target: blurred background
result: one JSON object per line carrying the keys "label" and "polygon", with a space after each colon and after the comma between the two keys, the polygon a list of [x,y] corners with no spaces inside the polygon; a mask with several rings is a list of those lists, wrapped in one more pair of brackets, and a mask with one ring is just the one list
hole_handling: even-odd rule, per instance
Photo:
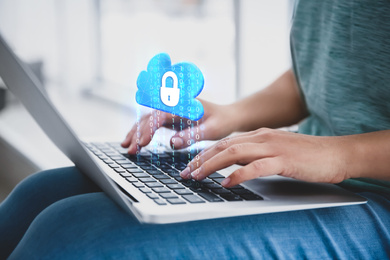
{"label": "blurred background", "polygon": [[[31,67],[42,83],[49,96],[76,133],[81,136],[102,137],[113,140],[121,140],[135,121],[137,108],[135,101],[136,81],[139,72],[146,69],[148,61],[157,53],[166,52],[171,56],[172,62],[191,61],[201,69],[205,78],[205,85],[200,97],[219,104],[231,103],[265,87],[290,66],[289,35],[293,5],[293,0],[113,0],[0,0],[0,32],[20,58]],[[20,103],[6,89],[0,79],[0,202],[19,181],[35,171],[72,165],[70,161],[49,141]]]}

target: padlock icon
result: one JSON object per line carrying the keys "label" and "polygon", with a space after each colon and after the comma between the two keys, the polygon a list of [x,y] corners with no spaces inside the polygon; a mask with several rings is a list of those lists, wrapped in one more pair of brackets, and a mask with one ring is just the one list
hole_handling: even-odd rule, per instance
{"label": "padlock icon", "polygon": [[[176,74],[172,71],[168,71],[163,75],[162,80],[162,85],[160,89],[160,98],[163,103],[164,104],[170,107],[172,107],[176,106],[179,102],[180,94],[180,90],[178,86],[178,79]],[[173,81],[173,88],[170,88],[166,87],[166,81],[168,77],[171,77]]]}

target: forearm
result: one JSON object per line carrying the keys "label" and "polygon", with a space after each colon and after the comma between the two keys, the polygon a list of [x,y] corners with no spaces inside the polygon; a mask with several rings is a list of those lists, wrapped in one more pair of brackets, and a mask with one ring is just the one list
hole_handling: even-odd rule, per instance
{"label": "forearm", "polygon": [[256,93],[233,104],[236,115],[234,120],[236,120],[235,124],[237,127],[236,131],[249,131],[264,127],[277,128],[294,124],[298,122],[307,116],[307,111],[301,98],[293,72],[289,70],[282,75],[274,82],[266,88]]}
{"label": "forearm", "polygon": [[348,148],[344,151],[348,153],[346,165],[347,177],[352,178],[373,178],[377,179],[390,180],[390,130],[384,130],[370,133],[347,136],[344,138]]}

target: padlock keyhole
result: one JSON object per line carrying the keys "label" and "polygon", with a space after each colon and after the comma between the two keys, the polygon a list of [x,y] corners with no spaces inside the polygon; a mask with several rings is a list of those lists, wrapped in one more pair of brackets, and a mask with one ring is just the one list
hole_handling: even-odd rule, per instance
{"label": "padlock keyhole", "polygon": [[163,104],[167,106],[173,107],[177,105],[179,101],[180,97],[180,90],[178,86],[178,81],[177,77],[175,73],[171,71],[168,71],[163,75],[162,80],[162,85],[160,89],[160,98]]}

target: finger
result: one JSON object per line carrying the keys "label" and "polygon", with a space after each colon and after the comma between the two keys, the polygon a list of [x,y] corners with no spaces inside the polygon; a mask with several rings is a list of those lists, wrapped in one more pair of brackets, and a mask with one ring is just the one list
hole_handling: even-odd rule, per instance
{"label": "finger", "polygon": [[154,110],[144,116],[143,115],[134,132],[128,133],[133,135],[130,138],[130,145],[128,151],[129,154],[134,154],[141,148],[149,144],[158,128],[160,128],[164,123],[166,119],[166,113]]}
{"label": "finger", "polygon": [[252,132],[248,132],[237,134],[233,136],[227,137],[222,139],[215,144],[207,148],[202,151],[203,154],[208,152],[211,151],[214,153],[219,150],[223,150],[230,146],[228,145],[234,144],[240,142],[240,141],[245,142],[248,140],[252,140],[254,137],[256,133],[255,131],[250,131]]}
{"label": "finger", "polygon": [[151,115],[140,125],[139,134],[140,132],[139,139],[139,147],[143,147],[149,144],[158,128],[161,126],[160,123],[159,116],[155,116]]}
{"label": "finger", "polygon": [[201,141],[204,137],[200,133],[200,128],[201,127],[198,126],[194,127],[189,127],[182,131],[178,132],[173,136],[172,137],[170,141],[170,144],[173,149],[182,149],[187,147],[193,144],[197,141]]}
{"label": "finger", "polygon": [[244,182],[258,177],[262,177],[279,174],[283,172],[283,166],[278,157],[269,157],[254,161],[251,163],[233,172],[233,173],[221,182],[222,186],[229,188]]}
{"label": "finger", "polygon": [[[189,169],[190,167],[190,172],[192,172],[203,165],[206,162],[216,155],[224,151],[230,147],[238,144],[247,143],[256,143],[256,140],[253,134],[251,135],[240,135],[232,137],[225,138],[220,141],[219,142],[208,149],[203,151],[191,161],[188,165]],[[187,177],[188,179],[188,171],[185,172],[185,174],[183,170],[183,174],[182,177]]]}
{"label": "finger", "polygon": [[137,151],[140,150],[140,143],[142,131],[145,131],[145,127],[144,127],[147,121],[145,120],[141,120],[137,127],[135,132],[133,136],[131,138],[130,147],[129,145],[128,152],[130,154],[136,154]]}
{"label": "finger", "polygon": [[204,163],[195,170],[191,172],[192,178],[196,180],[202,180],[206,177],[214,172],[232,165],[237,163],[244,164],[249,163],[253,161],[261,158],[268,157],[267,151],[264,146],[258,144],[252,143],[241,143],[233,145],[221,152],[217,154]]}
{"label": "finger", "polygon": [[[201,120],[195,121],[187,120],[186,124],[187,124],[187,128],[181,127],[181,131],[177,132],[174,136],[172,136],[170,144],[173,149],[182,149],[194,144],[198,141],[207,140],[211,138],[211,134],[212,134],[209,130],[209,124],[211,124],[207,121],[203,122],[202,118]],[[191,122],[190,124],[187,123]]]}
{"label": "finger", "polygon": [[132,136],[136,133],[137,129],[137,124],[136,125],[135,123],[129,132],[126,136],[125,140],[121,143],[121,146],[124,148],[128,148],[131,142],[132,138]]}

